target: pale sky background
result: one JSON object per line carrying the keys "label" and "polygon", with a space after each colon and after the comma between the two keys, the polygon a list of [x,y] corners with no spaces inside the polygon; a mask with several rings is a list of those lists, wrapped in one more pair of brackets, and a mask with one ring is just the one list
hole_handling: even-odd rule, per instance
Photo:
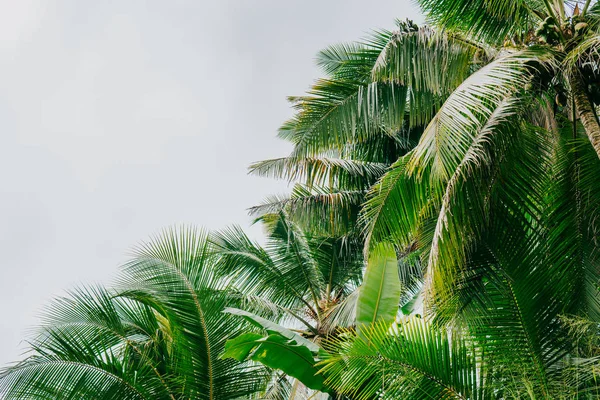
{"label": "pale sky background", "polygon": [[[168,226],[188,223],[217,230],[235,222],[247,228],[251,222],[245,210],[268,195],[286,191],[285,183],[248,176],[247,167],[252,161],[286,155],[289,147],[275,138],[277,127],[293,114],[285,96],[302,94],[320,74],[313,61],[317,51],[330,44],[361,39],[372,28],[394,28],[394,18],[421,19],[411,0],[329,0],[145,1],[123,0],[92,1],[8,0],[0,2],[0,366],[19,358],[25,346],[26,330],[36,324],[39,312],[51,298],[80,283],[109,282],[133,245]],[[261,231],[253,226],[250,233],[257,239]]]}

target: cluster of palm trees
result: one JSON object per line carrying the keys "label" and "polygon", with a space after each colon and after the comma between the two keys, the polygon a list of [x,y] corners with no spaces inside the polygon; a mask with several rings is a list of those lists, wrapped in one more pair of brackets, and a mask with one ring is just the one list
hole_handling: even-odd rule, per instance
{"label": "cluster of palm trees", "polygon": [[167,231],[140,248],[111,288],[85,287],[52,302],[24,360],[5,368],[0,375],[0,395],[6,399],[353,399],[600,399],[600,121],[600,3],[588,0],[419,0],[429,25],[398,20],[394,31],[378,31],[362,42],[332,46],[320,52],[317,59],[325,74],[304,96],[290,98],[297,115],[281,127],[278,136],[294,145],[291,155],[252,164],[252,174],[288,180],[295,184],[289,197],[272,197],[250,210],[265,230],[265,245],[259,246],[236,227],[210,234],[192,228]]}

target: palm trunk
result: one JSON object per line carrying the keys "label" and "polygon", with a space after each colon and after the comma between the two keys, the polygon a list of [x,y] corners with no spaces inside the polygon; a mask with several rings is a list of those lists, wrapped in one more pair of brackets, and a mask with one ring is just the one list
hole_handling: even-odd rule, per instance
{"label": "palm trunk", "polygon": [[576,106],[578,116],[591,143],[600,158],[600,125],[594,108],[587,94],[587,91],[582,78],[578,71],[575,71],[571,76],[570,81],[574,102]]}

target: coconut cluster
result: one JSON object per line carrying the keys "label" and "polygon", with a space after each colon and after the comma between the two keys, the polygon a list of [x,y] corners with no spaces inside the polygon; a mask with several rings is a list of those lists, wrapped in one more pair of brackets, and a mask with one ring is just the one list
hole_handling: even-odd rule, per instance
{"label": "coconut cluster", "polygon": [[551,44],[558,44],[560,39],[560,30],[556,23],[555,19],[552,17],[548,17],[543,20],[535,31],[535,35],[540,38],[544,42]]}
{"label": "coconut cluster", "polygon": [[567,38],[573,38],[582,36],[587,31],[588,26],[583,17],[575,16],[568,19],[559,27],[556,21],[553,17],[548,17],[541,22],[534,33],[541,41],[551,45],[555,45],[559,43],[561,37],[561,33]]}

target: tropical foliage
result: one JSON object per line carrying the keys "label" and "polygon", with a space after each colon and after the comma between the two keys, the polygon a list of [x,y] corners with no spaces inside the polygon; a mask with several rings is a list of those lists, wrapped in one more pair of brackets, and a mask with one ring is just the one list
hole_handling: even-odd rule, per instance
{"label": "tropical foliage", "polygon": [[0,391],[5,399],[237,399],[263,390],[269,378],[268,370],[258,365],[219,358],[228,339],[251,329],[250,325],[222,316],[226,306],[241,306],[243,299],[228,290],[212,268],[215,257],[205,233],[190,229],[178,231],[169,231],[138,249],[135,258],[123,267],[116,289],[110,290],[99,287],[82,288],[54,301],[44,314],[42,327],[31,343],[31,354],[23,361],[7,369],[0,380]]}
{"label": "tropical foliage", "polygon": [[395,31],[376,31],[363,42],[332,46],[319,53],[317,60],[325,75],[303,96],[289,98],[297,114],[279,130],[279,137],[294,146],[290,156],[258,162],[249,167],[252,174],[293,181],[291,195],[271,197],[250,211],[265,228],[266,242],[261,247],[236,227],[209,236],[191,232],[169,233],[142,249],[135,260],[125,266],[115,289],[87,288],[54,302],[27,358],[1,373],[0,392],[7,398],[128,398],[213,399],[242,398],[295,399],[600,399],[600,293],[599,289],[600,145],[600,3],[589,0],[419,0],[429,25],[399,20]]}

